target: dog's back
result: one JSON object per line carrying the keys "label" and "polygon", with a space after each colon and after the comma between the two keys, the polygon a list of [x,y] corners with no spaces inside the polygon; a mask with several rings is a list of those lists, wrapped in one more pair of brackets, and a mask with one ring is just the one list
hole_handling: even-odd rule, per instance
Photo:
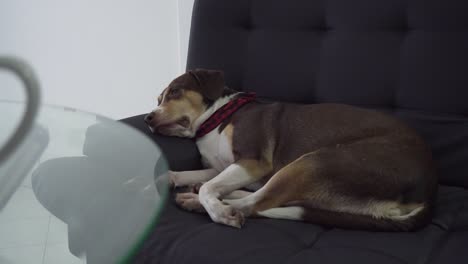
{"label": "dog's back", "polygon": [[[427,221],[432,204],[431,200],[436,188],[436,180],[430,150],[418,134],[398,120],[384,114],[347,105],[333,104],[302,105],[274,103],[254,103],[244,107],[234,114],[229,123],[233,126],[232,145],[235,160],[241,158],[262,159],[273,166],[269,177],[262,180],[268,182],[272,176],[279,173],[287,166],[295,166],[296,175],[283,175],[283,189],[272,191],[294,193],[284,200],[285,204],[300,205],[305,208],[304,219],[325,224],[359,228],[399,230],[413,229]],[[305,170],[310,173],[304,173],[300,171]]]}

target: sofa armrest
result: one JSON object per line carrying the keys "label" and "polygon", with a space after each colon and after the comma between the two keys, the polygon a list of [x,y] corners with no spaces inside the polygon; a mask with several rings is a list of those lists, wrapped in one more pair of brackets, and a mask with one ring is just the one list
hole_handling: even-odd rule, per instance
{"label": "sofa armrest", "polygon": [[[171,170],[179,171],[186,170],[196,170],[202,168],[201,159],[200,155],[195,143],[192,139],[186,139],[173,137],[169,137],[151,133],[143,119],[145,115],[140,115],[119,120],[122,122],[134,128],[148,137],[159,146],[167,161]],[[111,131],[105,127],[105,122],[90,127],[87,129],[83,153],[91,158],[96,158],[107,159],[111,158],[116,159],[121,159],[134,158],[130,152],[126,156],[125,149],[129,149],[137,147],[142,148],[150,146],[134,146],[135,142],[132,142],[127,133],[120,133],[117,131]],[[138,160],[135,160],[135,165],[138,166]]]}

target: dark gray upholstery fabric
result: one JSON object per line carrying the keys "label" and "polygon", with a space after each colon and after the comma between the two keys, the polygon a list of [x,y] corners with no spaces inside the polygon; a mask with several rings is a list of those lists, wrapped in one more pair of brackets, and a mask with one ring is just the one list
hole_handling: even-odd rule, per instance
{"label": "dark gray upholstery fabric", "polygon": [[[123,122],[135,128],[153,140],[160,148],[164,154],[169,165],[170,169],[177,171],[184,170],[193,170],[202,168],[200,155],[196,146],[194,140],[163,136],[158,134],[152,134],[145,123],[143,119],[145,115],[140,115],[120,120]],[[99,124],[91,127],[87,130],[83,154],[91,158],[102,159],[114,159],[113,164],[119,164],[118,159],[134,159],[134,165],[138,167],[138,161],[137,157],[133,157],[131,153],[126,156],[125,149],[132,146],[136,143],[124,137],[128,134],[121,135],[119,131],[115,131],[111,134],[109,134],[110,129],[103,127],[106,124]],[[128,166],[129,162],[123,162]],[[106,146],[104,149],[102,146]]]}
{"label": "dark gray upholstery fabric", "polygon": [[[440,187],[439,191],[436,214],[431,225],[420,231],[411,233],[379,233],[330,229],[306,223],[282,220],[262,219],[249,219],[245,226],[240,230],[213,223],[207,215],[185,212],[176,207],[172,199],[166,206],[156,227],[133,262],[135,263],[182,264],[200,263],[209,264],[227,263],[264,263],[275,264],[289,263],[293,264],[312,263],[438,263],[465,263],[468,258],[466,247],[468,243],[468,190],[456,187]],[[48,161],[35,171],[33,186],[39,195],[38,199],[53,213],[68,224],[70,249],[77,254],[84,251],[91,256],[94,248],[87,248],[84,230],[74,226],[80,219],[69,220],[71,215],[75,215],[89,203],[94,203],[94,191],[80,188],[82,177],[99,178],[100,173],[107,173],[101,163],[101,159],[86,157],[68,157]],[[72,185],[78,187],[63,193],[61,188],[50,192],[50,184],[57,186]],[[115,173],[115,168],[106,169]],[[73,232],[76,228],[80,233]]]}
{"label": "dark gray upholstery fabric", "polygon": [[133,263],[183,264],[188,263],[222,264],[241,263],[295,264],[314,263],[370,263],[422,263],[468,263],[468,252],[465,248],[468,242],[468,190],[456,187],[440,187],[437,204],[437,212],[431,225],[418,232],[406,233],[365,232],[336,229],[326,229],[316,225],[294,221],[263,219],[248,219],[246,225],[240,230],[213,223],[207,215],[184,212],[171,203],[167,206],[155,230]]}
{"label": "dark gray upholstery fabric", "polygon": [[202,0],[195,2],[191,32],[191,38],[187,68],[211,68],[224,69],[228,86],[236,90],[255,91],[261,96],[277,100],[307,103],[336,102],[400,112],[422,118],[414,120],[422,134],[429,135],[439,166],[440,183],[468,187],[468,165],[465,161],[468,156],[468,46],[468,2],[461,0],[388,0],[384,1],[366,0],[229,0],[225,1]]}
{"label": "dark gray upholstery fabric", "polygon": [[123,122],[137,129],[148,136],[159,146],[164,154],[169,165],[170,169],[177,171],[201,169],[202,168],[201,159],[199,152],[194,141],[190,139],[186,139],[164,136],[157,134],[152,134],[143,120],[145,115],[138,115],[140,116],[131,117],[121,120]]}

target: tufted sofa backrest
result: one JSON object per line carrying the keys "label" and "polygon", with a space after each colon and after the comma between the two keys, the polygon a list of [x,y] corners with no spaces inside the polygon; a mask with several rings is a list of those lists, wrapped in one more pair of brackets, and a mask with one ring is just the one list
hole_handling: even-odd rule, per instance
{"label": "tufted sofa backrest", "polygon": [[187,68],[212,68],[224,70],[228,86],[237,90],[256,91],[260,96],[278,100],[302,103],[338,102],[377,109],[399,116],[417,129],[431,145],[438,164],[440,183],[468,187],[468,1],[464,0],[256,0],[197,0],[194,6]]}

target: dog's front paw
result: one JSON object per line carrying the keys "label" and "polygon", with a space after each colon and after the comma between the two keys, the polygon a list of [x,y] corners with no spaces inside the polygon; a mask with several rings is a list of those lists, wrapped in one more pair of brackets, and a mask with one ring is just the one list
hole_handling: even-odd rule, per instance
{"label": "dog's front paw", "polygon": [[193,193],[198,194],[200,190],[201,186],[205,183],[196,183],[198,184],[194,184],[190,185],[190,191]]}
{"label": "dog's front paw", "polygon": [[191,192],[187,193],[180,193],[176,194],[176,196],[175,200],[177,204],[178,205],[182,208],[188,211],[202,212],[206,212],[204,208],[201,204],[199,200],[198,194],[197,194]]}
{"label": "dog's front paw", "polygon": [[169,186],[172,188],[180,187],[180,184],[178,182],[178,175],[177,175],[178,173],[174,171],[169,170],[168,173],[169,178],[168,183],[169,181]]}
{"label": "dog's front paw", "polygon": [[215,216],[213,220],[218,223],[219,223],[234,227],[239,229],[244,225],[245,221],[245,217],[243,213],[239,210],[229,205],[224,205],[222,211],[219,215]]}

